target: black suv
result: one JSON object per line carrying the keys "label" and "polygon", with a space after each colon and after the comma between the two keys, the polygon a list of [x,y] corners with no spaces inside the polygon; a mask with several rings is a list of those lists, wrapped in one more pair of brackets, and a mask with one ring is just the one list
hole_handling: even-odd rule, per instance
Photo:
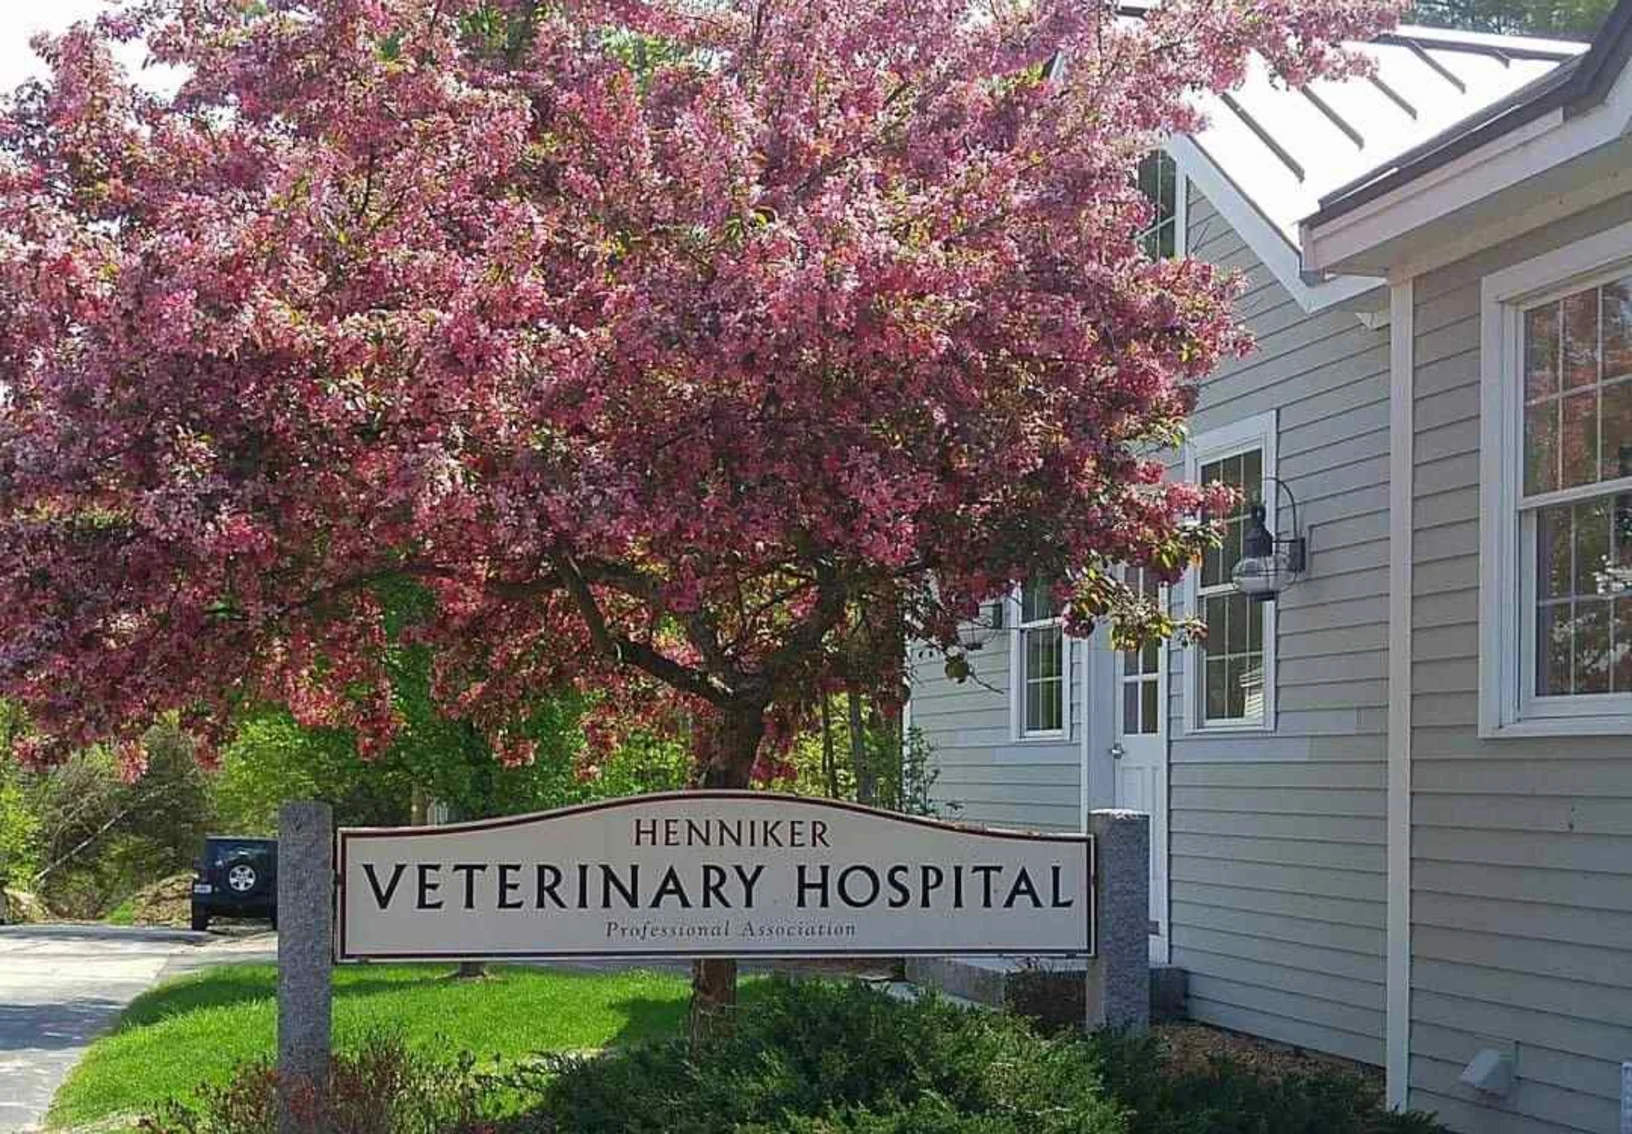
{"label": "black suv", "polygon": [[276,900],[277,840],[272,838],[212,835],[206,838],[203,853],[196,864],[191,900],[191,928],[196,931],[206,930],[211,917],[268,917],[275,929],[277,923]]}

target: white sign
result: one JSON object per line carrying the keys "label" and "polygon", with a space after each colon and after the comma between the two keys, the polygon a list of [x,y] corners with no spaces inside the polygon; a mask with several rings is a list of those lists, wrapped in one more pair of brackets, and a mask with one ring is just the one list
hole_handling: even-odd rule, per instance
{"label": "white sign", "polygon": [[338,959],[482,959],[607,956],[888,956],[957,954],[1092,955],[1094,942],[1092,841],[1084,835],[1043,835],[970,828],[829,801],[756,792],[698,791],[636,797],[525,816],[428,828],[353,828],[338,831]]}

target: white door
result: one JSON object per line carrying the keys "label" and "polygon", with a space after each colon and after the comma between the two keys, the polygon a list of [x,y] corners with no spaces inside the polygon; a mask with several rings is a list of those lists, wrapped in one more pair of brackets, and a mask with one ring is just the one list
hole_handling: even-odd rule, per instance
{"label": "white door", "polygon": [[[1167,662],[1165,646],[1152,642],[1139,651],[1123,651],[1115,658],[1112,709],[1114,717],[1112,754],[1116,807],[1150,814],[1151,851],[1150,880],[1151,962],[1164,965],[1168,960],[1168,829]],[[1153,597],[1163,594],[1158,582],[1149,572],[1137,568],[1127,578]]]}

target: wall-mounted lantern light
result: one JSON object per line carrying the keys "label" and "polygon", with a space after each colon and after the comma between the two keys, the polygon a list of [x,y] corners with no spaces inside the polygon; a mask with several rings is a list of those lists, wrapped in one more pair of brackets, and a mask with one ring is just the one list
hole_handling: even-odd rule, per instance
{"label": "wall-mounted lantern light", "polygon": [[1260,503],[1252,504],[1243,534],[1243,558],[1234,566],[1232,577],[1236,588],[1256,602],[1274,601],[1280,592],[1295,582],[1306,570],[1307,546],[1298,523],[1297,503],[1290,489],[1276,478],[1266,477],[1264,482],[1274,484],[1287,498],[1291,506],[1291,536],[1282,538],[1267,528],[1267,509]]}

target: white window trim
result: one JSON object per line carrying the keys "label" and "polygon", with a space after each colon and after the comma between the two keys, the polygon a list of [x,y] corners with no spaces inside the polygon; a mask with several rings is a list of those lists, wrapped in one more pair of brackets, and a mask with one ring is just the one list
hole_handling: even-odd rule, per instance
{"label": "white window trim", "polygon": [[[1261,606],[1263,613],[1264,672],[1263,717],[1260,722],[1203,722],[1199,684],[1202,668],[1202,646],[1191,645],[1186,652],[1183,696],[1185,733],[1199,735],[1257,734],[1274,733],[1276,725],[1276,656],[1278,652],[1276,603],[1266,603]],[[1210,430],[1191,439],[1185,450],[1185,473],[1187,481],[1195,482],[1203,465],[1256,448],[1262,451],[1262,476],[1267,479],[1277,476],[1278,412],[1271,411]],[[1200,569],[1187,570],[1183,584],[1185,608],[1190,617],[1200,616]],[[1263,495],[1267,527],[1276,531],[1277,491],[1265,491]]]}
{"label": "white window trim", "polygon": [[[1020,590],[1017,586],[1006,600],[1008,624],[1014,628],[1010,638],[1009,681],[1010,691],[1010,733],[1012,742],[1022,744],[1061,744],[1069,742],[1071,736],[1073,688],[1072,676],[1073,638],[1063,631],[1063,616],[1044,622],[1023,623]],[[1028,731],[1025,727],[1025,689],[1024,648],[1025,630],[1044,626],[1058,623],[1062,626],[1061,728],[1057,730]]]}
{"label": "white window trim", "polygon": [[[1483,277],[1481,288],[1480,623],[1478,734],[1484,738],[1577,735],[1624,735],[1632,733],[1632,694],[1608,694],[1552,699],[1543,707],[1524,693],[1526,677],[1534,672],[1523,655],[1525,606],[1524,556],[1530,540],[1522,539],[1519,505],[1522,458],[1522,400],[1519,368],[1522,307],[1614,278],[1632,268],[1632,222],[1605,231]],[[1607,481],[1582,489],[1551,493],[1544,499],[1599,495],[1613,490],[1618,481]]]}
{"label": "white window trim", "polygon": [[[1175,184],[1175,202],[1173,223],[1175,228],[1174,238],[1175,242],[1173,259],[1181,259],[1189,255],[1188,230],[1188,216],[1189,180],[1184,165],[1170,148],[1163,146],[1163,150],[1172,161]],[[1157,226],[1151,225],[1136,235],[1135,240],[1141,244],[1145,238]]]}

